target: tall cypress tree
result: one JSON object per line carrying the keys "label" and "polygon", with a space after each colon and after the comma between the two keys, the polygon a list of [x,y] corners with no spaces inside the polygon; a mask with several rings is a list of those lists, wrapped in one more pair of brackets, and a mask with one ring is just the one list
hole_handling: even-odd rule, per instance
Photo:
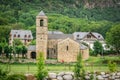
{"label": "tall cypress tree", "polygon": [[74,71],[75,75],[75,79],[78,80],[84,80],[84,71],[85,73],[83,66],[82,56],[80,52],[77,57],[77,62],[76,62]]}
{"label": "tall cypress tree", "polygon": [[37,64],[38,68],[37,76],[37,80],[42,80],[46,77],[48,73],[45,67],[45,62],[44,57],[42,52],[38,53],[40,54],[38,60]]}

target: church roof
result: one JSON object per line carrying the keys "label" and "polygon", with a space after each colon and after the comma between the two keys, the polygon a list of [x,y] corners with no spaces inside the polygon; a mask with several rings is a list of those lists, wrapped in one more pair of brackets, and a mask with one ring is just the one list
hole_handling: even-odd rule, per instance
{"label": "church roof", "polygon": [[63,32],[59,31],[48,31],[48,34],[65,34]]}
{"label": "church roof", "polygon": [[[33,38],[31,30],[11,30],[10,35],[11,33],[11,35],[13,39],[15,35],[16,37],[14,38],[25,39],[33,39]],[[19,36],[19,37],[18,38],[18,36]],[[25,36],[26,36],[26,37],[25,38]]]}
{"label": "church roof", "polygon": [[88,47],[81,43],[80,44],[80,48],[81,50],[88,49]]}
{"label": "church roof", "polygon": [[48,39],[64,39],[68,38],[73,39],[74,38],[72,34],[48,34]]}
{"label": "church roof", "polygon": [[36,45],[29,45],[28,47],[28,51],[36,51]]}
{"label": "church roof", "polygon": [[37,15],[42,16],[46,16],[44,12],[43,11],[39,11],[41,12]]}
{"label": "church roof", "polygon": [[78,40],[75,40],[76,42],[80,44],[80,48],[81,50],[88,49],[88,47],[83,44]]}

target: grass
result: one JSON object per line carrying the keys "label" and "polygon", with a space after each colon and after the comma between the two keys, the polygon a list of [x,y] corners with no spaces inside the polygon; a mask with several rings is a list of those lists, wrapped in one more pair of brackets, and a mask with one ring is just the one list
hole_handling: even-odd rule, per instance
{"label": "grass", "polygon": [[[84,61],[85,65],[84,66],[86,67],[84,67],[86,71],[109,71],[108,68],[107,64],[103,64],[102,61],[104,58],[96,57],[91,57],[86,61]],[[37,71],[37,65],[33,63],[25,64],[16,63],[14,64],[10,64],[10,73],[31,73],[35,74]],[[46,67],[49,72],[54,72],[69,71],[73,71],[74,69],[74,63],[70,63],[72,64],[47,64]],[[7,70],[8,69],[8,65],[6,64],[0,63],[0,65],[3,69]],[[110,57],[106,56],[105,59],[111,59],[109,60],[113,59],[111,60],[116,59],[120,59],[120,58],[116,57]],[[117,70],[120,70],[120,64],[117,65]]]}

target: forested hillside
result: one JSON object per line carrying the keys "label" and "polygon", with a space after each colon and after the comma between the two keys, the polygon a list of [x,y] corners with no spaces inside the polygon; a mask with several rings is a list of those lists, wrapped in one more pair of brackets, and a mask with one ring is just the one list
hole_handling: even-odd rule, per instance
{"label": "forested hillside", "polygon": [[11,28],[12,29],[28,29],[32,30],[34,37],[35,35],[35,19],[37,14],[42,10],[45,12],[48,17],[49,21],[49,30],[60,30],[64,32],[65,33],[72,33],[76,31],[95,31],[101,33],[105,37],[106,32],[112,27],[110,26],[116,25],[120,23],[120,1],[118,0],[1,0],[0,3],[0,36],[2,39],[2,35],[4,37],[3,33],[8,32],[5,34],[8,34]]}

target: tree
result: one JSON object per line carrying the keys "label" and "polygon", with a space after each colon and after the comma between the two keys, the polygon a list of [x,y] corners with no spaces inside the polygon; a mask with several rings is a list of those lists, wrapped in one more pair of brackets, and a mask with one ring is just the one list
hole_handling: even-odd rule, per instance
{"label": "tree", "polygon": [[36,45],[36,40],[32,40],[30,44],[31,45]]}
{"label": "tree", "polygon": [[7,59],[9,56],[9,46],[7,44],[4,48],[4,54],[5,52]]}
{"label": "tree", "polygon": [[102,54],[103,50],[102,44],[98,41],[95,41],[94,43],[93,50],[94,48],[94,53],[97,54]]}
{"label": "tree", "polygon": [[11,55],[13,51],[13,47],[11,46],[9,46],[9,52],[10,56],[9,54],[9,60],[11,60],[12,55]]}
{"label": "tree", "polygon": [[2,54],[2,50],[3,50],[1,43],[0,45],[0,56]]}
{"label": "tree", "polygon": [[20,55],[22,51],[22,47],[23,43],[19,40],[21,39],[14,39],[13,44],[13,53],[15,58],[17,53],[18,55],[18,59],[19,57],[19,53]]}
{"label": "tree", "polygon": [[27,50],[28,49],[24,46],[22,46],[22,58],[23,58],[25,54],[26,56]]}
{"label": "tree", "polygon": [[22,45],[24,44],[19,40],[21,39],[14,39],[13,44],[13,46],[17,46]]}
{"label": "tree", "polygon": [[106,38],[107,44],[109,44],[118,52],[116,53],[120,53],[120,24],[119,24],[112,26],[112,27],[106,34]]}
{"label": "tree", "polygon": [[84,77],[84,72],[85,72],[83,67],[82,56],[80,52],[77,57],[77,62],[76,62],[74,71],[76,80],[85,80]]}
{"label": "tree", "polygon": [[9,34],[11,29],[10,26],[2,25],[4,26],[0,26],[0,42],[4,40],[7,42],[9,41]]}
{"label": "tree", "polygon": [[19,46],[15,46],[15,51],[17,55],[18,53],[18,59],[20,54],[21,54],[22,50],[22,46],[20,44]]}
{"label": "tree", "polygon": [[44,57],[42,52],[38,53],[41,55],[39,56],[37,64],[38,68],[37,76],[37,80],[42,80],[46,77],[48,73],[45,67],[45,62]]}
{"label": "tree", "polygon": [[6,45],[4,48],[4,54],[5,52],[7,59],[8,57],[10,61],[11,59],[11,54],[13,49],[12,46]]}

